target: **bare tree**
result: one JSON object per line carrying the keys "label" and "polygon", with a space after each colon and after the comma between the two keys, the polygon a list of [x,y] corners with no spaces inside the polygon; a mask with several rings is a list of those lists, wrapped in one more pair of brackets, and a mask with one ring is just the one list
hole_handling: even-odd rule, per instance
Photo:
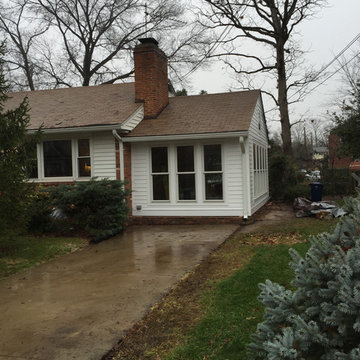
{"label": "bare tree", "polygon": [[[296,28],[303,20],[313,15],[317,8],[324,5],[327,0],[235,0],[231,1],[225,0],[201,0],[210,6],[199,9],[204,20],[201,20],[202,24],[209,29],[223,29],[223,37],[220,43],[224,51],[219,51],[212,56],[225,57],[227,63],[236,73],[253,77],[257,74],[266,72],[276,80],[277,94],[267,92],[275,102],[280,111],[281,133],[284,152],[292,157],[291,136],[291,126],[289,112],[289,90],[294,90],[299,100],[304,94],[304,86],[315,79],[315,73],[309,72],[301,75],[297,73],[298,58],[302,51],[292,39]],[[238,50],[239,41],[243,41],[249,39],[258,43],[260,47],[270,49],[270,56],[259,55]],[[242,66],[236,66],[232,60],[234,57],[250,63],[249,69]],[[294,80],[288,83],[291,76]]]}
{"label": "bare tree", "polygon": [[[22,69],[26,79],[25,83],[32,90],[36,88],[48,88],[79,85],[86,86],[93,84],[112,83],[125,80],[133,75],[132,51],[137,39],[143,37],[153,36],[161,41],[161,45],[169,55],[171,68],[175,77],[180,78],[179,69],[197,61],[197,53],[204,42],[204,30],[199,28],[198,24],[188,25],[185,20],[185,8],[180,1],[172,0],[154,0],[147,6],[148,1],[140,0],[10,0],[12,6],[7,6],[5,11],[0,14],[2,30],[6,35],[11,48],[17,50],[10,53],[7,60],[10,67],[10,77],[15,78],[18,74],[17,70]],[[8,4],[8,0],[1,0],[4,4]],[[32,26],[31,22],[36,22],[37,26]],[[33,29],[31,34],[29,29]]]}
{"label": "bare tree", "polygon": [[31,90],[35,90],[35,80],[40,74],[39,59],[37,55],[36,43],[46,32],[49,26],[30,16],[29,9],[29,0],[9,0],[0,2],[0,30],[7,42],[7,53],[5,59],[11,74],[11,82],[14,87],[20,90],[27,88]]}

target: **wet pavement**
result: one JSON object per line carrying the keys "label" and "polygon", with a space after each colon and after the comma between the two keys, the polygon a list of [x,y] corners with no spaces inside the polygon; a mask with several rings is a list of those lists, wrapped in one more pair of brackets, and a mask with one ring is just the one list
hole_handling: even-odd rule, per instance
{"label": "wet pavement", "polygon": [[66,255],[52,261],[4,279],[0,280],[0,359],[83,360],[100,359],[135,322],[142,318],[148,309],[154,304],[188,271],[205,257],[237,229],[236,225],[196,225],[192,226],[145,226],[129,228],[124,234],[74,253]]}

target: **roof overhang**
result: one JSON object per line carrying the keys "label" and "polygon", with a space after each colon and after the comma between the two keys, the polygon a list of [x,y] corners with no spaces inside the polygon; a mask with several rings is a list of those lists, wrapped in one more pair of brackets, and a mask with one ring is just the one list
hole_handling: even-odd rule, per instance
{"label": "roof overhang", "polygon": [[188,134],[166,135],[145,136],[133,137],[123,137],[123,142],[146,142],[163,141],[198,140],[205,139],[203,140],[210,139],[231,138],[235,138],[241,136],[248,137],[248,131],[238,131],[236,132],[226,132],[210,133]]}
{"label": "roof overhang", "polygon": [[[43,128],[42,131],[45,134],[52,134],[71,133],[92,132],[97,132],[112,131],[113,129],[118,130],[122,130],[121,125],[122,124],[107,124],[109,125],[87,126],[80,127],[58,128],[51,128],[49,129]],[[29,129],[28,132],[30,134],[34,133],[39,130]]]}

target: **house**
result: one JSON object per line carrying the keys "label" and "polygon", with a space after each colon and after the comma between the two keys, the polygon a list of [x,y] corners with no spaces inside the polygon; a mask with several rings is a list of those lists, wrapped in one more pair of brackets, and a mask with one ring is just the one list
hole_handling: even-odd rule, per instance
{"label": "house", "polygon": [[44,136],[37,149],[37,167],[32,180],[46,185],[88,180],[93,177],[126,180],[131,187],[132,193],[130,204],[133,221],[140,223],[162,223],[211,221],[232,222],[250,216],[269,199],[268,180],[268,139],[261,95],[259,90],[195,96],[169,97],[168,90],[167,59],[155,40],[147,37],[134,50],[135,82],[131,83],[13,93],[7,106],[14,107],[27,95],[29,101],[31,122],[29,128],[30,133],[43,124]]}
{"label": "house", "polygon": [[339,152],[340,140],[337,134],[333,133],[330,133],[328,140],[329,146],[329,168],[334,169],[347,169],[352,161],[352,157],[348,156],[344,157],[339,155]]}

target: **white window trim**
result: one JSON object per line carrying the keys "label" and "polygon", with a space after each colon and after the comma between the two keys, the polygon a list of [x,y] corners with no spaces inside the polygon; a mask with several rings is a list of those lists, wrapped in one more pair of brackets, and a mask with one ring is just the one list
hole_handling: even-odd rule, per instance
{"label": "white window trim", "polygon": [[[209,143],[206,143],[202,144],[201,148],[202,166],[202,178],[203,198],[203,202],[206,203],[224,203],[225,201],[225,196],[224,181],[225,183],[224,174],[225,159],[224,156],[224,147],[223,143],[217,142],[213,142]],[[219,145],[217,144],[221,145],[221,171],[205,171],[205,157],[204,146],[207,145]],[[205,178],[206,174],[212,174],[210,173],[217,174],[221,174],[222,176],[222,199],[206,199],[206,182]]]}
{"label": "white window trim", "polygon": [[[154,146],[149,147],[149,158],[150,178],[150,194],[151,202],[155,204],[160,203],[170,203],[172,198],[171,194],[170,175],[170,163],[171,165],[170,156],[170,146],[166,145],[158,145]],[[169,199],[167,200],[156,200],[154,199],[153,186],[153,176],[156,175],[168,175],[169,189]],[[155,173],[152,170],[152,148],[160,148],[162,147],[167,148],[167,152],[168,170],[167,172]]]}
{"label": "white window trim", "polygon": [[[196,203],[201,204],[207,204],[212,203],[217,204],[226,202],[226,186],[225,188],[226,176],[225,147],[224,142],[220,141],[205,141],[200,143],[188,142],[177,142],[172,144],[166,143],[148,144],[149,182],[149,200],[152,205],[168,203],[166,204],[175,204],[179,203],[184,204],[192,204]],[[218,200],[206,200],[204,163],[204,145],[217,145],[217,144],[221,145],[221,151],[222,171],[215,171],[212,173],[222,173],[222,182],[223,198]],[[179,200],[178,187],[177,156],[177,146],[193,146],[194,150],[194,165],[196,200]],[[168,150],[168,173],[155,173],[156,175],[168,174],[169,178],[169,200],[153,200],[153,177],[154,173],[152,172],[152,153],[151,149],[155,147],[166,147]]]}
{"label": "white window trim", "polygon": [[[78,139],[89,139],[90,155],[91,167],[91,174],[93,174],[93,166],[94,162],[93,155],[93,144],[92,137],[87,135],[72,138],[59,138],[57,137],[45,139],[38,144],[37,145],[37,156],[38,174],[38,178],[32,178],[28,181],[35,182],[62,182],[85,181],[89,181],[93,175],[89,177],[79,177],[78,164]],[[72,160],[72,165],[73,175],[64,177],[45,177],[43,149],[43,143],[47,141],[61,141],[64,140],[71,140]]]}
{"label": "white window trim", "polygon": [[[197,185],[196,160],[196,149],[195,145],[189,144],[178,144],[176,145],[175,146],[175,154],[176,174],[176,201],[179,203],[196,203],[198,197],[197,188],[196,183]],[[192,147],[193,149],[194,171],[190,172],[180,172],[178,171],[177,150],[178,147],[185,147],[187,146]],[[179,197],[179,175],[188,175],[194,175],[195,179],[195,199],[184,200],[186,199],[181,200]]]}
{"label": "white window trim", "polygon": [[[252,164],[253,180],[253,196],[255,200],[259,198],[268,192],[269,188],[268,179],[268,151],[266,146],[254,142],[252,149],[252,160],[253,166]],[[255,159],[257,156],[256,165],[255,169]]]}

